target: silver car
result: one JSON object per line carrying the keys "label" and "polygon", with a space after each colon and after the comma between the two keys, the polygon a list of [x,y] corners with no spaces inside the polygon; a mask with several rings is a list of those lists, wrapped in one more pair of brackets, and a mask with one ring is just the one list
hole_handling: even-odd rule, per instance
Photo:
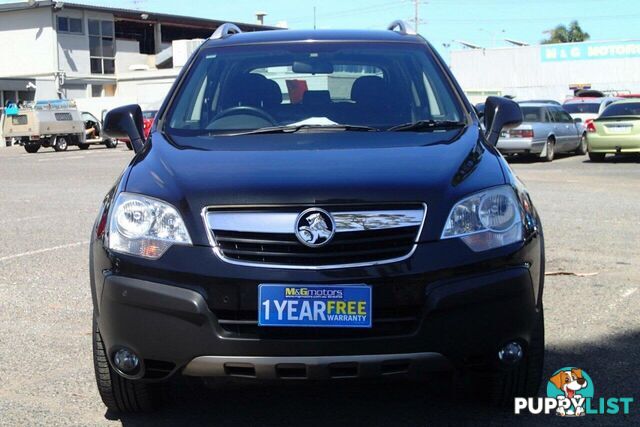
{"label": "silver car", "polygon": [[497,147],[503,154],[531,154],[536,155],[546,161],[552,161],[556,153],[568,153],[572,152],[581,155],[586,154],[586,133],[580,119],[573,119],[561,106],[545,103],[521,103],[520,105],[523,115],[523,121],[521,125],[510,130],[502,132]]}

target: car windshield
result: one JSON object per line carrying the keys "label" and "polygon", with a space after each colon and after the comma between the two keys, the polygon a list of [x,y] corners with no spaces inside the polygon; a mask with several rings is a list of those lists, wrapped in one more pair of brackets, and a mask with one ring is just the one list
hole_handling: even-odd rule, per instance
{"label": "car windshield", "polygon": [[[385,130],[398,125],[426,121],[448,124],[461,122],[465,116],[451,86],[427,49],[423,45],[407,43],[343,43],[306,43],[276,44],[269,46],[250,45],[207,49],[200,53],[168,112],[165,130],[176,135],[212,135],[251,131],[282,126],[300,129],[327,128],[346,130]],[[414,131],[428,131],[439,127],[415,126]]]}
{"label": "car windshield", "polygon": [[523,122],[542,122],[543,120],[541,114],[541,108],[539,107],[522,106],[521,109],[523,117]]}
{"label": "car windshield", "polygon": [[597,114],[599,111],[600,103],[586,102],[579,103],[568,103],[563,105],[564,109],[571,114],[582,114],[586,113],[591,114]]}
{"label": "car windshield", "polygon": [[625,103],[613,104],[606,108],[603,112],[600,117],[625,116],[640,116],[640,102],[636,103]]}

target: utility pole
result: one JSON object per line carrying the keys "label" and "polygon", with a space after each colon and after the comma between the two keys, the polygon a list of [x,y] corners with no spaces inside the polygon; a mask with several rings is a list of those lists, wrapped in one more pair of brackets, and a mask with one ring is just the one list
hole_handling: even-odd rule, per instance
{"label": "utility pole", "polygon": [[413,3],[414,7],[414,17],[409,20],[413,23],[415,32],[418,33],[420,21],[420,6],[421,4],[425,4],[427,2],[424,0],[408,0]]}
{"label": "utility pole", "polygon": [[315,31],[316,27],[316,6],[314,6],[313,9],[313,28]]}

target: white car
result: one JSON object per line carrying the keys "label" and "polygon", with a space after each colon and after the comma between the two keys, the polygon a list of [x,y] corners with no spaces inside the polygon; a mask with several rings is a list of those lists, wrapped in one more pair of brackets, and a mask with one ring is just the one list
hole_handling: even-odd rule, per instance
{"label": "white car", "polygon": [[584,124],[588,121],[596,119],[604,110],[608,106],[615,101],[621,99],[617,97],[576,97],[568,100],[563,104],[563,108],[575,119],[579,118]]}

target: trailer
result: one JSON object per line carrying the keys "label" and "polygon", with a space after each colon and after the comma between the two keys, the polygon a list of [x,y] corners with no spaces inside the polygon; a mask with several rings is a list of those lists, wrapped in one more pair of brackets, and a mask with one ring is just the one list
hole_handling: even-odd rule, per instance
{"label": "trailer", "polygon": [[4,138],[8,140],[12,139],[24,147],[28,153],[35,153],[42,147],[51,147],[56,151],[64,151],[73,144],[81,149],[88,149],[90,144],[103,144],[109,148],[117,147],[117,141],[107,138],[103,138],[101,126],[98,120],[85,120],[73,101],[63,100],[54,100],[52,101],[40,101],[21,108],[5,117],[3,130]]}

